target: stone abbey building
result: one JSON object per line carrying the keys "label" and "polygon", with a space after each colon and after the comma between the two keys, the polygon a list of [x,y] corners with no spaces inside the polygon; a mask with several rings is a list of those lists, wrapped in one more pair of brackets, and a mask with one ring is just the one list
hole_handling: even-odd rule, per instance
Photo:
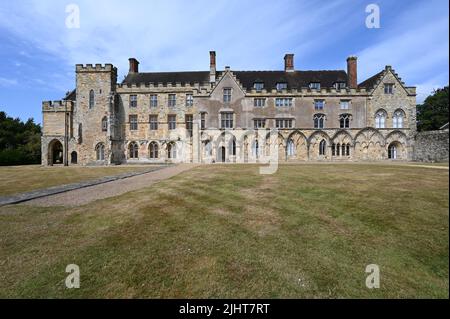
{"label": "stone abbey building", "polygon": [[276,158],[279,162],[292,161],[309,161],[412,160],[416,130],[416,88],[407,86],[390,66],[359,84],[357,80],[357,57],[347,58],[347,70],[306,71],[294,70],[294,54],[285,54],[283,71],[235,71],[227,67],[221,71],[216,69],[216,53],[211,51],[209,71],[187,72],[139,72],[139,61],[133,58],[129,59],[129,73],[121,84],[117,82],[117,70],[112,64],[76,65],[76,88],[61,101],[43,102],[42,164],[91,165],[104,165],[126,163],[196,162],[206,163],[223,162],[232,163],[263,162],[268,158]]}

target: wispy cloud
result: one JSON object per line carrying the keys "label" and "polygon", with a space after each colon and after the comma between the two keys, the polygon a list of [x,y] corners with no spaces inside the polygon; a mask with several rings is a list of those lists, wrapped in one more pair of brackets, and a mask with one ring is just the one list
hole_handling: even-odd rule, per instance
{"label": "wispy cloud", "polygon": [[14,86],[18,84],[18,81],[15,79],[9,79],[1,77],[0,78],[0,86],[3,87],[7,87]]}
{"label": "wispy cloud", "polygon": [[[187,70],[208,70],[208,50],[217,50],[219,68],[229,64],[234,69],[282,69],[283,55],[288,52],[295,53],[295,64],[297,69],[345,69],[345,57],[352,54],[359,55],[359,80],[363,80],[391,64],[408,85],[417,85],[419,93],[448,83],[448,2],[444,0],[397,2],[383,0],[377,1],[381,8],[381,29],[369,30],[364,26],[366,5],[374,1],[356,0],[315,1],[311,0],[260,1],[218,0],[213,2],[205,0],[137,0],[123,1],[101,0],[96,1],[80,0],[72,1],[80,7],[80,29],[68,29],[65,24],[67,3],[56,0],[27,0],[29,1],[1,2],[0,7],[0,39],[5,48],[0,54],[0,77],[10,81],[12,77],[24,87],[41,88],[52,91],[51,99],[55,99],[74,87],[74,65],[78,63],[112,63],[119,68],[120,80],[127,70],[128,57],[137,57],[140,61],[142,70],[154,71]],[[39,106],[39,99],[33,103]]]}

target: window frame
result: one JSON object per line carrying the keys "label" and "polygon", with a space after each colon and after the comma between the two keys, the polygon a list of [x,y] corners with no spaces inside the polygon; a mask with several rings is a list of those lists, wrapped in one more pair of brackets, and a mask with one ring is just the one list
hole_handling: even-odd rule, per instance
{"label": "window frame", "polygon": [[253,119],[254,125],[254,129],[264,129],[266,126],[266,119],[262,118],[256,118],[258,119]]}
{"label": "window frame", "polygon": [[259,92],[263,90],[264,88],[264,82],[254,82],[253,87],[257,92]]}
{"label": "window frame", "polygon": [[[230,129],[234,128],[234,112],[220,112],[220,128],[223,129]],[[225,119],[224,117],[225,115]]]}
{"label": "window frame", "polygon": [[168,107],[176,107],[176,105],[177,95],[173,93],[169,94],[168,95]]}
{"label": "window frame", "polygon": [[175,130],[177,126],[176,120],[177,116],[173,114],[170,114],[167,116],[168,130]]}
{"label": "window frame", "polygon": [[293,105],[293,98],[289,97],[279,97],[275,98],[275,106],[278,107],[292,107]]}
{"label": "window frame", "polygon": [[266,99],[267,98],[254,98],[254,101],[253,106],[257,108],[261,108],[265,107]]}
{"label": "window frame", "polygon": [[188,93],[187,95],[186,93],[186,99],[185,103],[186,107],[192,107],[194,104],[194,97],[192,93]]}
{"label": "window frame", "polygon": [[138,115],[136,114],[130,114],[129,117],[129,127],[130,131],[137,131],[138,129]]}
{"label": "window frame", "polygon": [[158,159],[159,157],[159,146],[157,142],[153,141],[149,144],[149,159]]}
{"label": "window frame", "polygon": [[321,82],[310,82],[309,84],[309,88],[312,90],[321,90]]}
{"label": "window frame", "polygon": [[229,104],[227,103],[231,103],[232,97],[232,88],[230,87],[225,87],[227,88],[223,88],[223,102]]}
{"label": "window frame", "polygon": [[93,89],[92,88],[89,92],[88,105],[89,109],[93,109],[95,106],[95,93]]}
{"label": "window frame", "polygon": [[325,127],[325,118],[326,118],[324,114],[318,113],[319,114],[314,114],[313,118],[314,124],[314,129],[324,129]]}
{"label": "window frame", "polygon": [[149,117],[149,130],[154,131],[154,130],[158,130],[158,115],[154,114],[150,114]]}
{"label": "window frame", "polygon": [[135,94],[130,94],[129,99],[129,107],[132,108],[137,108],[138,104],[138,102],[137,95]]}
{"label": "window frame", "polygon": [[158,105],[158,95],[156,94],[151,94],[150,97],[150,107],[152,108],[156,108]]}
{"label": "window frame", "polygon": [[102,132],[107,132],[108,128],[108,118],[105,116],[102,118],[101,125]]}
{"label": "window frame", "polygon": [[276,85],[276,89],[279,93],[280,92],[284,90],[287,90],[288,88],[288,83],[286,82],[277,82]]}
{"label": "window frame", "polygon": [[294,124],[294,122],[292,118],[278,118],[276,119],[275,120],[275,128],[280,129],[289,129],[293,128]]}
{"label": "window frame", "polygon": [[139,144],[136,142],[134,141],[130,143],[128,147],[128,154],[130,159],[139,159]]}
{"label": "window frame", "polygon": [[[319,111],[323,111],[325,107],[325,99],[315,99],[314,102],[314,109]],[[319,103],[321,103],[321,106],[319,106]]]}
{"label": "window frame", "polygon": [[394,83],[385,83],[384,86],[384,94],[388,94],[390,95],[394,94]]}
{"label": "window frame", "polygon": [[201,112],[200,115],[200,128],[201,130],[205,130],[206,128],[206,122],[207,112]]}
{"label": "window frame", "polygon": [[[340,109],[343,110],[349,110],[350,108],[350,106],[351,100],[340,100]],[[346,107],[343,108],[343,103],[346,103]]]}

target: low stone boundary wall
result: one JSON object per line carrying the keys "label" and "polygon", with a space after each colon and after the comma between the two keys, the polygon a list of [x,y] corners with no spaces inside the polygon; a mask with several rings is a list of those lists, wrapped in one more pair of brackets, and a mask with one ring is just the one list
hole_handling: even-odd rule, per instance
{"label": "low stone boundary wall", "polygon": [[417,133],[415,140],[414,155],[413,159],[416,161],[427,162],[449,162],[449,130],[447,129],[445,130],[441,130],[421,132]]}

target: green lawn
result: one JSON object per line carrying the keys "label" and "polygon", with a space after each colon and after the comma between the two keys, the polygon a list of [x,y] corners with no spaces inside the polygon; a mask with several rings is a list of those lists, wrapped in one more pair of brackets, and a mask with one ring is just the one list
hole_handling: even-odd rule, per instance
{"label": "green lawn", "polygon": [[[275,175],[259,175],[257,166],[242,165],[228,166],[202,166],[148,188],[74,208],[40,208],[21,205],[0,208],[0,297],[55,297],[194,298],[213,297],[236,298],[362,298],[449,297],[449,241],[448,170],[390,165],[331,165],[283,165]],[[74,263],[80,266],[81,289],[65,289],[65,266]],[[365,266],[378,263],[381,273],[381,288],[370,290],[365,287]]]}
{"label": "green lawn", "polygon": [[74,166],[66,167],[59,166],[51,167],[44,167],[36,165],[28,166],[0,166],[0,196],[4,196],[60,185],[95,179],[106,176],[110,176],[146,169],[145,167],[122,166],[112,167],[78,167]]}

